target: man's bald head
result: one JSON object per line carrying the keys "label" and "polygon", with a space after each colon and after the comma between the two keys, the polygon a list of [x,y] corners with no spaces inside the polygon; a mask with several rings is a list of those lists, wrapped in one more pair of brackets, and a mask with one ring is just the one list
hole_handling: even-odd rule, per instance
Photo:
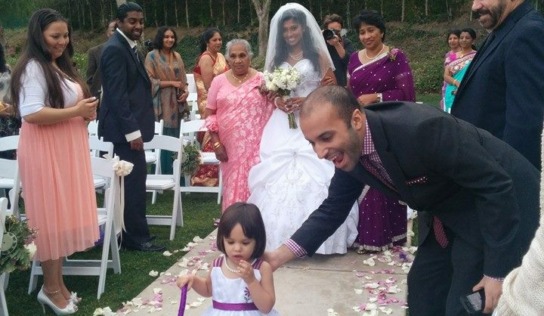
{"label": "man's bald head", "polygon": [[321,106],[330,105],[334,107],[339,118],[341,118],[347,125],[349,128],[353,112],[357,109],[360,109],[360,105],[350,91],[343,87],[334,85],[335,86],[327,86],[319,87],[307,96],[300,110],[300,118],[301,120],[310,115],[316,108]]}

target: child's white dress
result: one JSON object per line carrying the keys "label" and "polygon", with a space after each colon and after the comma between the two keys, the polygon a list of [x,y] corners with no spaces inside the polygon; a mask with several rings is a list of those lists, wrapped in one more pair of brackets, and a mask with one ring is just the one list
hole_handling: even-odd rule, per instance
{"label": "child's white dress", "polygon": [[[225,256],[221,256],[214,260],[211,273],[212,293],[212,300],[213,306],[206,310],[202,315],[209,316],[263,316],[261,315],[276,316],[280,315],[274,308],[270,313],[266,314],[261,313],[253,303],[246,284],[241,277],[232,279],[225,276],[221,268]],[[259,269],[263,261],[262,259],[258,259],[252,264],[256,279],[260,281],[261,277]]]}

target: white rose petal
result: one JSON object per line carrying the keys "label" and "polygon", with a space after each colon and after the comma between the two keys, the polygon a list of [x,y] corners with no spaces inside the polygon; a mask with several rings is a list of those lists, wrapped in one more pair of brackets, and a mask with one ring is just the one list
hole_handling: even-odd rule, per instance
{"label": "white rose petal", "polygon": [[366,260],[363,260],[363,264],[370,266],[375,266],[375,262],[373,258],[370,258]]}
{"label": "white rose petal", "polygon": [[172,253],[169,251],[165,251],[162,253],[164,254],[162,255],[167,257],[172,256]]}
{"label": "white rose petal", "polygon": [[354,289],[354,292],[357,294],[362,294],[363,293],[363,289]]}
{"label": "white rose petal", "polygon": [[156,277],[157,277],[159,273],[157,272],[159,271],[152,270],[149,272],[149,276]]}

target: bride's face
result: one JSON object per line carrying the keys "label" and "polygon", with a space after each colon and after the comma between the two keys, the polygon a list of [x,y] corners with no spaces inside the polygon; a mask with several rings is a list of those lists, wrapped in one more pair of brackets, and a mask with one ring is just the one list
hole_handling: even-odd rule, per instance
{"label": "bride's face", "polygon": [[286,42],[289,46],[295,46],[301,42],[303,34],[303,29],[301,25],[297,22],[292,19],[288,19],[290,20],[286,20],[283,24],[283,37]]}

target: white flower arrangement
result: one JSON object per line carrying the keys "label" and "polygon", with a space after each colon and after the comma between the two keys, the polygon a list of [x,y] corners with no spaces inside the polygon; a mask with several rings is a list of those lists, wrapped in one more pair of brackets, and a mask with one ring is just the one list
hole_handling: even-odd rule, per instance
{"label": "white flower arrangement", "polygon": [[[296,68],[290,66],[286,68],[277,68],[272,72],[265,71],[264,74],[265,84],[265,88],[269,91],[275,92],[284,98],[285,98],[301,83],[302,79],[300,74]],[[291,129],[297,128],[295,117],[293,113],[288,113],[289,125]]]}

